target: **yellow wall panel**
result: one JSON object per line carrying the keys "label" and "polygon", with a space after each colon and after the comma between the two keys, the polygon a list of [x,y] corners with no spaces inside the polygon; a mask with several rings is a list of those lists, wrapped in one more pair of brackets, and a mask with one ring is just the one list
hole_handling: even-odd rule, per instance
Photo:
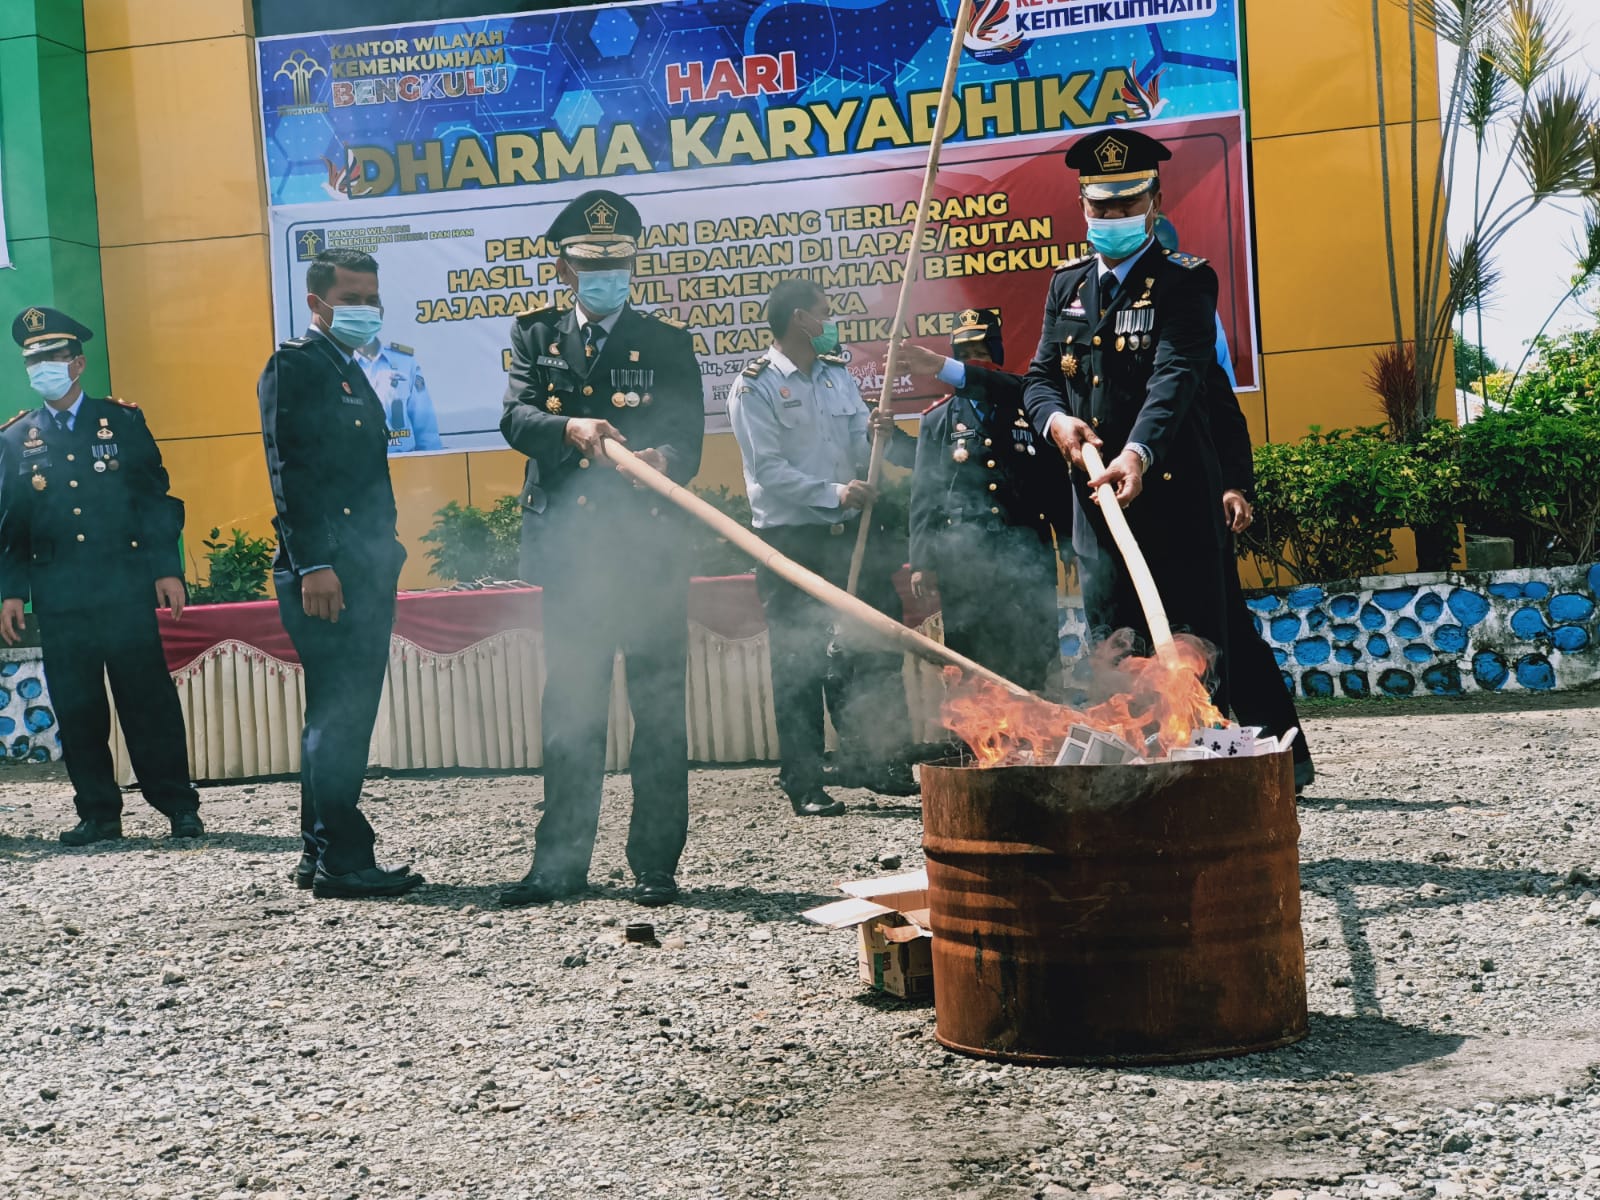
{"label": "yellow wall panel", "polygon": [[499,451],[478,452],[467,455],[471,505],[489,510],[500,497],[518,494],[522,484],[527,458],[519,452],[507,448]]}
{"label": "yellow wall panel", "polygon": [[[1265,353],[1378,342],[1393,338],[1379,170],[1380,151],[1375,127],[1283,138],[1254,144],[1254,208],[1261,344]],[[1389,139],[1396,248],[1400,263],[1402,317],[1410,326],[1410,188],[1408,133],[1391,127]],[[1426,171],[1428,142],[1437,145],[1437,124],[1424,128],[1422,160]]]}
{"label": "yellow wall panel", "polygon": [[1299,440],[1316,424],[1325,430],[1378,424],[1385,419],[1377,398],[1366,386],[1365,376],[1379,347],[1375,345],[1268,355],[1265,359],[1266,403],[1266,427],[1271,441],[1280,442]]}
{"label": "yellow wall panel", "polygon": [[102,265],[106,313],[106,339],[114,392],[147,410],[159,437],[260,434],[255,382],[273,347],[269,279],[264,236],[103,248]]}
{"label": "yellow wall panel", "polygon": [[[1248,51],[1250,122],[1251,137],[1259,139],[1291,134],[1377,124],[1377,91],[1374,67],[1371,0],[1327,0],[1319,4],[1294,3],[1289,0],[1254,0],[1245,6],[1245,34]],[[1405,5],[1378,0],[1385,60],[1385,118],[1391,122],[1408,118],[1410,98],[1407,62],[1408,50]],[[1432,37],[1419,30],[1419,113],[1437,116],[1437,86]]]}
{"label": "yellow wall panel", "polygon": [[152,422],[171,481],[172,492],[186,503],[185,545],[190,580],[206,577],[204,540],[214,526],[225,535],[235,527],[258,537],[275,538],[271,524],[273,508],[260,436],[176,439],[166,438],[158,422]]}
{"label": "yellow wall panel", "polygon": [[254,104],[254,61],[249,38],[240,37],[108,51],[87,55],[89,95],[101,245],[108,246],[265,233],[265,212]]}
{"label": "yellow wall panel", "polygon": [[390,459],[391,476],[397,502],[399,535],[410,554],[400,581],[401,588],[420,588],[444,586],[429,574],[425,548],[417,539],[433,525],[435,513],[451,500],[464,501],[467,496],[467,455],[443,455],[404,456]]}
{"label": "yellow wall panel", "polygon": [[250,0],[82,0],[87,50],[93,51],[157,43],[243,35],[251,33]]}

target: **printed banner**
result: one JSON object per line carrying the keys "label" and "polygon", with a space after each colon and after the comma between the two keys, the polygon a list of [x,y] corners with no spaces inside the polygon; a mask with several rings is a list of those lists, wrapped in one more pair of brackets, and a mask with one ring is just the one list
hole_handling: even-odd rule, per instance
{"label": "printed banner", "polygon": [[[359,246],[379,258],[386,328],[363,362],[390,411],[394,453],[496,448],[510,322],[529,310],[571,303],[543,234],[564,202],[592,187],[610,187],[634,199],[648,227],[637,264],[633,303],[668,312],[693,330],[703,372],[708,431],[724,430],[731,376],[766,346],[764,299],[778,280],[802,272],[827,287],[862,390],[875,399],[909,244],[954,14],[935,0],[670,1],[261,40],[258,49],[272,228],[275,307],[280,337],[305,331],[304,266],[324,246]],[[1147,123],[1175,152],[1163,173],[1164,205],[1189,252],[1209,257],[1222,279],[1221,314],[1242,388],[1256,385],[1236,0],[1021,4],[1021,0],[983,0],[968,36],[906,334],[941,349],[965,308],[1001,308],[1008,365],[1021,370],[1034,353],[1050,272],[1083,249],[1084,224],[1062,153],[1084,129],[1119,122]],[[1067,8],[1101,10],[1071,30],[1018,33],[1022,14]],[[912,412],[938,393],[936,383],[897,379],[896,404]]]}

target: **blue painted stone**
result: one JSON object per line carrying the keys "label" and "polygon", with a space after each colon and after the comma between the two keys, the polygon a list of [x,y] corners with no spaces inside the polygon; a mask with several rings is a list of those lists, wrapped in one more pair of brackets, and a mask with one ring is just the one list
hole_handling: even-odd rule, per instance
{"label": "blue painted stone", "polygon": [[1375,634],[1368,639],[1366,649],[1369,656],[1375,658],[1386,658],[1390,652],[1390,646],[1387,638]]}
{"label": "blue painted stone", "polygon": [[1079,657],[1083,650],[1083,645],[1081,637],[1075,634],[1068,634],[1060,638],[1061,653],[1065,658],[1072,659]]}
{"label": "blue painted stone", "polygon": [[1301,617],[1294,615],[1282,615],[1272,619],[1270,623],[1270,632],[1271,640],[1280,643],[1290,643],[1300,634],[1302,624]]}
{"label": "blue painted stone", "polygon": [[11,692],[7,689],[0,687],[0,709],[7,707],[11,701]]}
{"label": "blue painted stone", "polygon": [[1362,607],[1359,620],[1362,627],[1370,631],[1381,629],[1386,625],[1387,619],[1382,610],[1373,604],[1369,603]]}
{"label": "blue painted stone", "polygon": [[31,733],[39,733],[48,729],[56,723],[55,715],[51,709],[43,706],[32,706],[25,709],[24,716],[24,724]]}
{"label": "blue painted stone", "polygon": [[15,720],[9,717],[0,717],[0,736],[8,736],[14,733],[16,729],[16,724]]}
{"label": "blue painted stone", "polygon": [[1437,663],[1425,670],[1422,675],[1422,682],[1425,689],[1433,695],[1457,695],[1462,693],[1463,687],[1459,669],[1455,663]]}
{"label": "blue painted stone", "polygon": [[1505,683],[1509,675],[1509,670],[1507,662],[1503,655],[1495,651],[1485,650],[1475,654],[1472,659],[1472,674],[1480,689],[1492,691],[1499,690]]}
{"label": "blue painted stone", "polygon": [[1309,638],[1298,641],[1294,648],[1294,658],[1303,666],[1314,666],[1327,662],[1331,653],[1330,643],[1324,638]]}
{"label": "blue painted stone", "polygon": [[1281,679],[1286,690],[1292,695],[1295,691],[1295,681],[1293,676],[1286,672],[1281,672]]}
{"label": "blue painted stone", "polygon": [[1543,600],[1550,596],[1551,589],[1547,583],[1540,581],[1530,581],[1522,586],[1522,598],[1534,600]]}
{"label": "blue painted stone", "polygon": [[1312,608],[1323,600],[1326,593],[1322,588],[1315,586],[1306,586],[1291,589],[1286,596],[1286,601],[1289,607],[1301,610]]}
{"label": "blue painted stone", "polygon": [[1463,626],[1470,627],[1480,622],[1487,616],[1491,606],[1489,600],[1480,594],[1464,588],[1457,588],[1452,591],[1447,600],[1447,605],[1450,611]]}
{"label": "blue painted stone", "polygon": [[1340,685],[1346,696],[1354,698],[1362,698],[1369,695],[1370,689],[1368,678],[1365,672],[1353,670],[1346,670],[1340,674]]}
{"label": "blue painted stone", "polygon": [[1272,652],[1277,666],[1281,668],[1287,665],[1288,659],[1288,653],[1284,650],[1280,648],[1273,648]]}
{"label": "blue painted stone", "polygon": [[1360,608],[1359,598],[1352,594],[1340,594],[1333,597],[1329,604],[1329,608],[1334,616],[1343,619],[1348,619],[1354,616]]}
{"label": "blue painted stone", "polygon": [[41,680],[37,678],[24,678],[18,682],[16,692],[25,700],[33,700],[39,698],[43,693],[43,686]]}
{"label": "blue painted stone", "polygon": [[1255,633],[1264,640],[1266,636],[1266,628],[1261,617],[1253,615],[1250,618]]}
{"label": "blue painted stone", "polygon": [[19,760],[25,758],[31,746],[30,740],[25,736],[19,736],[11,742],[8,752],[10,757]]}
{"label": "blue painted stone", "polygon": [[1430,662],[1436,657],[1434,650],[1430,647],[1421,643],[1411,643],[1405,647],[1402,653],[1405,659],[1411,662],[1420,664]]}
{"label": "blue painted stone", "polygon": [[1340,645],[1335,648],[1334,655],[1336,661],[1343,665],[1350,666],[1356,664],[1361,659],[1361,653],[1356,647],[1348,645]]}
{"label": "blue painted stone", "polygon": [[1437,620],[1443,612],[1444,602],[1436,592],[1423,592],[1418,598],[1413,610],[1418,619],[1426,623],[1431,623]]}
{"label": "blue painted stone", "polygon": [[1373,592],[1373,601],[1380,607],[1391,612],[1403,609],[1412,599],[1416,595],[1417,589],[1413,587],[1398,588],[1381,590]]}
{"label": "blue painted stone", "polygon": [[1591,639],[1587,630],[1579,625],[1562,625],[1552,631],[1552,641],[1555,648],[1565,653],[1581,651],[1589,645]]}
{"label": "blue painted stone", "polygon": [[1510,624],[1512,631],[1522,640],[1531,640],[1548,635],[1548,629],[1541,613],[1536,608],[1524,607],[1517,610],[1511,617]]}
{"label": "blue painted stone", "polygon": [[48,748],[41,746],[33,748],[27,755],[28,759],[35,763],[43,763],[48,762],[50,758]]}
{"label": "blue painted stone", "polygon": [[1301,679],[1302,687],[1307,697],[1324,698],[1331,698],[1334,694],[1334,682],[1332,676],[1325,671],[1317,670],[1312,670],[1304,673]]}
{"label": "blue painted stone", "polygon": [[1522,656],[1517,662],[1515,668],[1515,676],[1519,684],[1530,690],[1552,690],[1555,685],[1554,669],[1546,655],[1534,653]]}
{"label": "blue painted stone", "polygon": [[1342,623],[1332,626],[1332,637],[1337,642],[1354,642],[1360,635],[1360,629],[1355,624]]}
{"label": "blue painted stone", "polygon": [[1282,599],[1275,594],[1268,593],[1260,595],[1248,597],[1246,601],[1247,607],[1258,613],[1269,614],[1275,611],[1279,608]]}
{"label": "blue painted stone", "polygon": [[1510,582],[1512,583],[1496,583],[1489,585],[1488,590],[1491,596],[1501,599],[1519,599],[1524,594],[1521,583]]}
{"label": "blue painted stone", "polygon": [[1402,617],[1394,624],[1392,632],[1396,637],[1410,639],[1418,638],[1422,632],[1422,627],[1416,620],[1410,617]]}
{"label": "blue painted stone", "polygon": [[1410,672],[1392,668],[1384,671],[1380,674],[1378,681],[1378,689],[1389,696],[1410,696],[1415,690],[1415,680]]}
{"label": "blue painted stone", "polygon": [[1441,653],[1458,654],[1464,652],[1469,642],[1467,631],[1462,626],[1455,624],[1446,624],[1436,627],[1433,636],[1434,644]]}
{"label": "blue painted stone", "polygon": [[1600,563],[1590,567],[1586,575],[1586,583],[1591,593],[1600,596]]}
{"label": "blue painted stone", "polygon": [[0,677],[9,677],[18,673],[20,669],[20,663],[13,661],[0,664]]}
{"label": "blue painted stone", "polygon": [[1575,593],[1563,593],[1557,595],[1550,600],[1548,607],[1551,620],[1558,622],[1580,622],[1588,620],[1595,610],[1595,603],[1588,598]]}
{"label": "blue painted stone", "polygon": [[1314,609],[1306,615],[1306,627],[1309,632],[1318,633],[1328,626],[1329,619],[1326,613],[1320,609]]}

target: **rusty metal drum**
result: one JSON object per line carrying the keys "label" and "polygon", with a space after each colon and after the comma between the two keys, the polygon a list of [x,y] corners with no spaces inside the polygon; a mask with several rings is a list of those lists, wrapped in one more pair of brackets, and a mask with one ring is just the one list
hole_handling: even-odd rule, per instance
{"label": "rusty metal drum", "polygon": [[1037,1064],[1131,1064],[1190,1060],[1260,1051],[1294,1042],[1308,1031],[1299,891],[1297,818],[1289,754],[1126,766],[1001,767],[936,764],[921,768],[938,1041],[953,1049],[985,1057]]}

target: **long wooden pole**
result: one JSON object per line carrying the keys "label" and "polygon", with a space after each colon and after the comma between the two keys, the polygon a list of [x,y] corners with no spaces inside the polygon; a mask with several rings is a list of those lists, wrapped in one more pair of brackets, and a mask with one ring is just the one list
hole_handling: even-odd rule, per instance
{"label": "long wooden pole", "polygon": [[[1110,484],[1103,484],[1096,491],[1098,504],[1125,562],[1150,631],[1153,645],[1158,656],[1170,662],[1175,653],[1174,641],[1164,606],[1149,567]],[[1083,462],[1091,478],[1102,474],[1105,469],[1098,447],[1086,442],[1082,446]]]}
{"label": "long wooden pole", "polygon": [[955,652],[895,620],[778,552],[755,534],[657,471],[619,444],[609,440],[604,444],[607,456],[621,474],[656,493],[699,520],[774,573],[868,631],[928,662],[955,667],[967,675],[984,679],[1020,698],[1031,698],[1031,693],[987,668]]}
{"label": "long wooden pole", "polygon": [[[895,311],[884,368],[883,381],[877,406],[880,411],[892,411],[893,392],[899,366],[899,344],[908,310],[912,285],[920,271],[923,239],[959,63],[972,13],[973,0],[961,0],[953,30],[917,212]],[[853,596],[857,592],[874,506],[870,501],[862,511],[847,580],[847,592]],[[874,433],[867,482],[876,489],[881,478],[884,458],[892,433]]]}

